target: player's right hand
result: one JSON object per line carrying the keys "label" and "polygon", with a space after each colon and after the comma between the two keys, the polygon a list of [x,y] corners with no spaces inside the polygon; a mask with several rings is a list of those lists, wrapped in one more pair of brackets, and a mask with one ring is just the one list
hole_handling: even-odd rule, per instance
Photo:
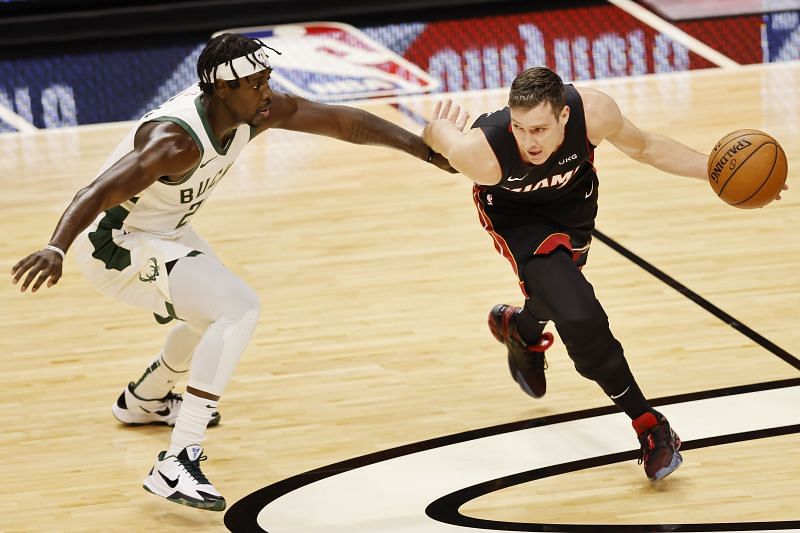
{"label": "player's right hand", "polygon": [[451,99],[444,99],[436,103],[431,121],[432,120],[444,119],[450,121],[459,131],[463,131],[468,121],[470,116],[469,112],[458,104],[453,103]]}
{"label": "player's right hand", "polygon": [[33,253],[20,260],[12,267],[11,274],[13,277],[13,283],[16,285],[23,276],[27,273],[19,291],[25,292],[29,285],[36,280],[32,287],[31,292],[36,292],[45,281],[47,281],[47,286],[51,287],[56,284],[62,275],[62,269],[63,259],[57,252],[50,250],[44,249]]}

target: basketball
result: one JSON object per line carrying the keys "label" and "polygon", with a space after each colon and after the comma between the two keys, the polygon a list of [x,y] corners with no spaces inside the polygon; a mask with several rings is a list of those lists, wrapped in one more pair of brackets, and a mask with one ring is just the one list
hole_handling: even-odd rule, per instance
{"label": "basketball", "polygon": [[784,151],[778,142],[770,135],[761,131],[752,129],[742,129],[726,134],[713,148],[708,161],[708,179],[713,190],[723,201],[735,207],[747,209],[763,207],[776,198],[785,183],[787,176],[787,161]]}

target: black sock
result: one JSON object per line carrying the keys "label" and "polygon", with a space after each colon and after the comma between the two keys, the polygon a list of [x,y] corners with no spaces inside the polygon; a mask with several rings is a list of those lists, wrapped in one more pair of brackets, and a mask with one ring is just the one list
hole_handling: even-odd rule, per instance
{"label": "black sock", "polygon": [[647,412],[657,413],[652,408],[644,397],[637,383],[632,379],[627,387],[622,388],[619,392],[610,394],[609,395],[614,403],[628,415],[632,420],[637,418]]}
{"label": "black sock", "polygon": [[537,344],[548,321],[542,321],[523,308],[517,319],[517,331],[521,339],[526,345]]}
{"label": "black sock", "polygon": [[634,378],[626,361],[624,365],[619,369],[611,379],[598,383],[617,406],[625,412],[631,419],[635,419],[647,412],[657,413],[650,405],[645,398]]}

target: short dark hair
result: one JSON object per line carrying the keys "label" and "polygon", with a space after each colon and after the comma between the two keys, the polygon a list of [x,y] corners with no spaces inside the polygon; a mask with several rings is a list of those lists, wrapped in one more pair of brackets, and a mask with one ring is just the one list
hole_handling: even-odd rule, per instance
{"label": "short dark hair", "polygon": [[[197,63],[197,71],[200,82],[200,88],[207,95],[212,95],[217,67],[222,64],[255,51],[264,46],[260,40],[251,38],[240,34],[230,33],[223,33],[210,40],[200,54]],[[230,87],[237,88],[239,84],[238,79],[227,82]],[[263,65],[266,69],[269,65]]]}
{"label": "short dark hair", "polygon": [[557,117],[566,104],[565,90],[562,79],[553,71],[545,67],[532,67],[525,70],[514,79],[511,86],[508,103],[508,107],[534,108],[544,102],[550,103]]}

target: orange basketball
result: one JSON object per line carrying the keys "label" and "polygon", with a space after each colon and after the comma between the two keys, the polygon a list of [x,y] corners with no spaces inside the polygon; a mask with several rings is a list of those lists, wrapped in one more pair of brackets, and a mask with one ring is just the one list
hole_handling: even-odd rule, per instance
{"label": "orange basketball", "polygon": [[779,143],[771,136],[761,131],[752,129],[742,129],[729,133],[717,142],[709,157],[708,164],[708,179],[713,190],[724,202],[739,208],[754,208],[763,207],[776,198],[785,183],[787,176],[787,162],[785,154]]}

